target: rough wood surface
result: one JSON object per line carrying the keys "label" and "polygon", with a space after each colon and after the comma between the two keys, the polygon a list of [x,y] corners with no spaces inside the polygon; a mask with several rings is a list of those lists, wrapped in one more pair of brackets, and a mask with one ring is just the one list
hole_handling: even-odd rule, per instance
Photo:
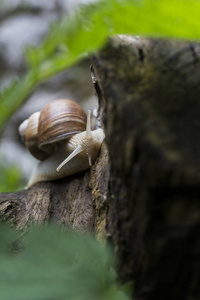
{"label": "rough wood surface", "polygon": [[200,127],[200,83],[200,44],[169,40],[144,39],[127,36],[118,36],[110,39],[102,50],[92,58],[92,77],[99,100],[99,113],[104,125],[107,143],[103,145],[100,156],[91,171],[84,172],[53,183],[42,183],[22,192],[7,194],[0,194],[0,214],[19,228],[24,228],[31,222],[45,223],[52,220],[82,230],[95,230],[100,238],[105,237],[112,243],[118,258],[118,271],[121,282],[134,281],[134,299],[142,300],[167,299],[173,300],[186,299],[196,300],[200,298],[200,247],[199,243],[200,233],[200,141],[199,137]]}
{"label": "rough wood surface", "polygon": [[200,248],[199,244],[200,232],[200,140],[199,136],[200,128],[200,103],[199,99],[200,89],[200,44],[176,41],[144,39],[120,36],[110,39],[102,51],[93,57],[93,76],[95,76],[103,114],[106,138],[111,165],[108,196],[109,209],[107,215],[107,223],[106,227],[119,259],[118,268],[120,278],[124,282],[131,280],[135,281],[134,288],[134,299],[200,299]]}
{"label": "rough wood surface", "polygon": [[26,190],[14,193],[0,193],[0,214],[1,218],[15,225],[19,229],[24,229],[31,223],[43,224],[51,221],[68,226],[74,229],[86,231],[93,231],[96,226],[96,219],[99,224],[98,215],[95,219],[96,211],[95,213],[96,198],[100,199],[104,197],[102,187],[95,178],[101,178],[101,176],[107,172],[107,153],[106,146],[103,144],[101,153],[94,166],[89,170],[57,181],[45,183],[39,183]]}

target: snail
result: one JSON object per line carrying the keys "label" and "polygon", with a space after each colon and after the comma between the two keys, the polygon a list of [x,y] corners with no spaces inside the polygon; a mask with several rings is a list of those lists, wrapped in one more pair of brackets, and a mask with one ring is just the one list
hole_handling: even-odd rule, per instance
{"label": "snail", "polygon": [[95,130],[91,131],[91,111],[88,111],[87,117],[80,105],[70,100],[62,99],[58,99],[49,103],[39,112],[34,113],[19,126],[19,132],[26,146],[31,154],[40,161],[32,173],[28,184],[28,188],[38,182],[55,180],[89,169],[91,165],[95,162],[105,136],[103,130],[99,128]]}

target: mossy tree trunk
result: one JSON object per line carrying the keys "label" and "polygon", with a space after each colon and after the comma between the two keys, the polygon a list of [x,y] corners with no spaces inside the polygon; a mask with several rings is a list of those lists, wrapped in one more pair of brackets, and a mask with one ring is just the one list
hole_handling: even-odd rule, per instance
{"label": "mossy tree trunk", "polygon": [[12,194],[0,194],[0,210],[3,217],[15,223],[18,228],[23,228],[30,222],[35,221],[41,223],[53,220],[80,230],[95,231],[98,236],[107,238],[113,245],[118,257],[118,274],[122,282],[134,281],[134,299],[194,299],[200,299],[200,241],[200,137],[200,103],[199,99],[200,91],[200,44],[176,41],[134,38],[129,36],[118,36],[110,39],[102,50],[92,58],[92,77],[99,101],[99,117],[103,122],[106,138],[99,157],[92,169],[57,182],[38,184],[28,190]]}

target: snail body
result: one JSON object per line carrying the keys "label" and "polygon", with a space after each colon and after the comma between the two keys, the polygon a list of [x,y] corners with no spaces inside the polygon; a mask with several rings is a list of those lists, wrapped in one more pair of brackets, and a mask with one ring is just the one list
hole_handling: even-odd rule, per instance
{"label": "snail body", "polygon": [[[105,136],[103,130],[100,128],[92,131],[90,123],[90,110],[87,117],[80,106],[71,100],[58,99],[51,102],[39,113],[37,112],[35,116],[32,115],[19,126],[19,131],[28,148],[32,155],[41,160],[32,173],[27,187],[29,187],[40,181],[47,181],[56,180],[88,169],[95,161],[100,149]],[[32,130],[32,136],[28,132]],[[35,123],[31,124],[32,118]],[[27,127],[31,126],[31,130]]]}

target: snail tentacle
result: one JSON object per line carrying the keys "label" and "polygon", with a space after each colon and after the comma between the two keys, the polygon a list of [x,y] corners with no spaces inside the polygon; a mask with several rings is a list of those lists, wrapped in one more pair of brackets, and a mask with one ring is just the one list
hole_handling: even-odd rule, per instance
{"label": "snail tentacle", "polygon": [[74,157],[78,154],[83,151],[83,149],[81,145],[78,145],[74,151],[56,168],[56,171],[59,172],[62,167],[66,164]]}
{"label": "snail tentacle", "polygon": [[[62,167],[67,163],[74,157],[81,152],[85,150],[84,149],[80,143],[71,154],[56,168],[56,171],[59,172]],[[91,117],[91,112],[92,111],[88,110],[87,119],[86,130],[85,141],[81,141],[86,144],[87,144],[88,140],[92,139],[91,122],[90,123]],[[93,165],[92,164],[92,159],[91,155],[88,150],[89,149],[86,149],[86,153],[88,157],[89,166]]]}

